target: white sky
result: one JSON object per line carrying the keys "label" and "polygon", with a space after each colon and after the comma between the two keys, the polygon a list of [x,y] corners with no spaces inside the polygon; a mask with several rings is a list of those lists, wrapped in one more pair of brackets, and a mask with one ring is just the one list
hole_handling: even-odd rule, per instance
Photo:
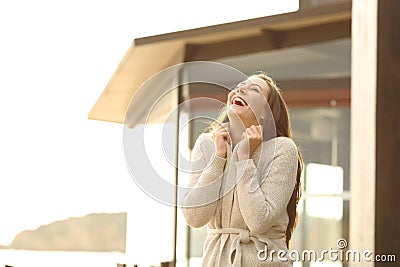
{"label": "white sky", "polygon": [[171,1],[83,0],[54,1],[48,0],[14,0],[0,2],[0,178],[0,244],[9,244],[16,234],[25,229],[34,229],[43,224],[73,216],[81,216],[94,212],[114,212],[127,211],[132,204],[129,197],[133,193],[140,197],[146,197],[134,184],[125,165],[122,148],[122,125],[113,123],[87,120],[87,115],[134,38],[144,36],[244,19],[297,10],[298,0],[292,0],[206,1]]}

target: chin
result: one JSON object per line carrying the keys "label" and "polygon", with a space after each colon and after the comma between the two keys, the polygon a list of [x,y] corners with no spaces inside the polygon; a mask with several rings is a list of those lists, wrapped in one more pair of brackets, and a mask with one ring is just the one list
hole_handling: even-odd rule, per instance
{"label": "chin", "polygon": [[246,120],[245,113],[244,115],[242,111],[241,113],[241,110],[236,109],[232,109],[228,107],[227,112],[227,113],[229,120],[235,119],[235,120],[239,118],[242,121]]}

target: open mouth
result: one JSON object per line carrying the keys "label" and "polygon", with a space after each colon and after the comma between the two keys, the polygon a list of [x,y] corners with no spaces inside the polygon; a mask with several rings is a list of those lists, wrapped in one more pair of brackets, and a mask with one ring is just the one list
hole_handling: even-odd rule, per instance
{"label": "open mouth", "polygon": [[234,96],[232,99],[231,103],[234,105],[241,106],[247,106],[247,105],[246,101],[239,96]]}

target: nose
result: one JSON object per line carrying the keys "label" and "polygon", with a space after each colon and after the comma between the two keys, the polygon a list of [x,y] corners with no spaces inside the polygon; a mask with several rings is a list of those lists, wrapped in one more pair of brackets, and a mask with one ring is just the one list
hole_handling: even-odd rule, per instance
{"label": "nose", "polygon": [[245,94],[246,92],[246,91],[243,87],[239,87],[234,90],[234,91],[237,95],[238,93],[241,94]]}

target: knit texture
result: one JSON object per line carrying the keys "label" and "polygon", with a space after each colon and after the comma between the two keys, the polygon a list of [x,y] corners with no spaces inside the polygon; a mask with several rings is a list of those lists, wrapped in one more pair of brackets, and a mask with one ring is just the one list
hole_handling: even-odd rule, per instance
{"label": "knit texture", "polygon": [[[204,245],[202,266],[212,267],[243,266],[292,266],[292,261],[280,261],[276,254],[270,254],[271,249],[277,251],[282,250],[287,252],[285,240],[285,233],[289,219],[286,209],[295,186],[297,171],[297,147],[291,139],[284,137],[278,137],[261,143],[256,149],[250,159],[238,161],[236,150],[227,144],[227,159],[216,156],[211,134],[203,133],[198,137],[192,152],[192,171],[188,183],[189,190],[184,199],[182,211],[188,225],[195,227],[201,227],[207,224],[208,234]],[[267,249],[268,254],[259,253]]]}

